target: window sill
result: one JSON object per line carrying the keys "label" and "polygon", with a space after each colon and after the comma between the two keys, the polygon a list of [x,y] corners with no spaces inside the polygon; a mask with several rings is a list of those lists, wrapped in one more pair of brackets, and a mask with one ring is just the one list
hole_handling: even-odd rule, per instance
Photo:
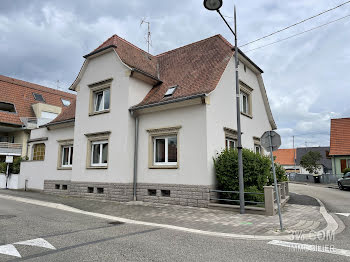
{"label": "window sill", "polygon": [[99,112],[93,112],[89,113],[89,116],[100,115],[100,114],[109,113],[110,111],[110,109],[106,109],[108,110],[97,111]]}
{"label": "window sill", "polygon": [[108,166],[89,166],[87,167],[85,168],[87,169],[108,169]]}
{"label": "window sill", "polygon": [[57,170],[72,170],[72,167],[57,167]]}
{"label": "window sill", "polygon": [[177,165],[153,165],[148,167],[150,168],[148,169],[177,169],[180,167]]}
{"label": "window sill", "polygon": [[247,117],[252,119],[253,118],[252,115],[244,113],[245,112],[241,112],[241,114]]}

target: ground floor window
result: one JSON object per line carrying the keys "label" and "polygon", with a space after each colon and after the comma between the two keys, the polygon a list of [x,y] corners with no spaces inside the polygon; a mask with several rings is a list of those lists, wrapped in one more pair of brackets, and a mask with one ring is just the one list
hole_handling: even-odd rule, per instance
{"label": "ground floor window", "polygon": [[39,143],[41,144],[34,144],[33,147],[33,155],[32,160],[43,161],[45,158],[45,144],[43,143]]}
{"label": "ground floor window", "polygon": [[229,150],[231,149],[235,149],[237,145],[237,140],[235,139],[230,138],[226,137],[225,142],[225,148]]}
{"label": "ground floor window", "polygon": [[172,135],[174,136],[160,137],[155,137],[153,141],[154,151],[154,164],[157,165],[176,165],[177,163],[177,135]]}
{"label": "ground floor window", "polygon": [[91,166],[107,166],[108,160],[108,141],[106,140],[102,141],[95,141],[91,143]]}
{"label": "ground floor window", "polygon": [[72,167],[73,157],[73,145],[69,145],[65,146],[62,146],[62,159],[61,166],[64,167]]}
{"label": "ground floor window", "polygon": [[254,145],[255,149],[255,153],[261,154],[261,146],[256,144]]}

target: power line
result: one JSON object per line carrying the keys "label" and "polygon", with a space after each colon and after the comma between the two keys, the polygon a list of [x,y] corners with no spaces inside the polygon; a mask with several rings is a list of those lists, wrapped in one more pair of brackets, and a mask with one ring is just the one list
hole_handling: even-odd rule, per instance
{"label": "power line", "polygon": [[286,38],[281,39],[274,42],[251,49],[247,51],[244,51],[244,53],[250,52],[254,50],[269,46],[286,40],[290,39],[295,37],[320,28],[330,24],[346,18],[349,17],[350,17],[350,14],[335,20],[329,22],[316,27],[310,29],[296,34],[290,36]]}
{"label": "power line", "polygon": [[[350,3],[350,1],[348,1],[330,9],[324,11],[320,13],[305,19],[300,21],[296,23],[279,30],[264,36],[240,46],[241,47],[243,47],[250,44],[261,40],[269,37],[276,34],[286,30],[290,28],[300,24],[317,17],[345,5],[346,4]],[[228,17],[227,15],[226,17]]]}

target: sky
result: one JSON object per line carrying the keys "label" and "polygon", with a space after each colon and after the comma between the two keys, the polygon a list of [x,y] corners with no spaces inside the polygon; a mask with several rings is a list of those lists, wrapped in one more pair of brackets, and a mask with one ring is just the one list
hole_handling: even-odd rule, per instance
{"label": "sky", "polygon": [[[217,13],[204,9],[202,0],[179,0],[175,1],[153,0],[101,0],[97,1],[89,0],[1,0],[0,13],[0,74],[67,91],[76,77],[84,60],[82,56],[90,52],[114,33],[147,51],[146,37],[147,25],[140,25],[142,18],[150,22],[152,45],[149,52],[155,55],[220,33],[233,44],[233,36]],[[350,14],[350,3],[323,15],[256,43],[241,48],[264,72],[263,76],[273,115],[278,127],[277,131],[282,137],[282,148],[291,148],[294,135],[296,147],[313,146],[329,146],[330,118],[350,117],[350,44],[350,17],[321,28],[281,42],[255,50],[251,50],[315,27]],[[233,7],[235,3],[237,10],[237,28],[239,46],[345,2],[347,0],[295,0],[291,1],[279,0],[238,0],[234,1],[224,0],[221,11],[232,25]]]}

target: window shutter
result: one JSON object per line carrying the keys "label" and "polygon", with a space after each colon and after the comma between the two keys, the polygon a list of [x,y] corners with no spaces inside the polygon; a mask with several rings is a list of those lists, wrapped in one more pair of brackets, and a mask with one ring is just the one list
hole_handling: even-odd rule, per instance
{"label": "window shutter", "polygon": [[341,172],[343,173],[344,170],[347,166],[346,159],[342,159],[340,160],[341,164]]}

